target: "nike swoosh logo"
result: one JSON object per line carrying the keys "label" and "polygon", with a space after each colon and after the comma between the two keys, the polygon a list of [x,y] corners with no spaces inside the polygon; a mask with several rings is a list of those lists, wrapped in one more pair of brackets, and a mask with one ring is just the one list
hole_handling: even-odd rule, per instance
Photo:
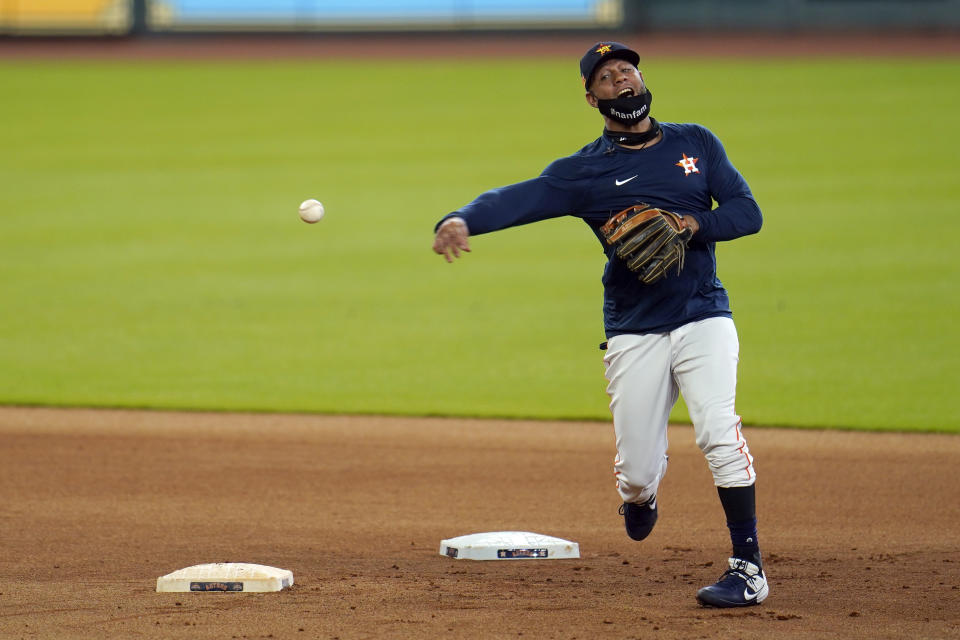
{"label": "nike swoosh logo", "polygon": [[753,600],[757,597],[758,593],[756,592],[750,593],[750,589],[745,589],[744,592],[744,599],[748,601]]}
{"label": "nike swoosh logo", "polygon": [[615,182],[616,186],[621,186],[629,182],[639,176],[635,175],[625,180],[620,181],[622,180],[616,179]]}

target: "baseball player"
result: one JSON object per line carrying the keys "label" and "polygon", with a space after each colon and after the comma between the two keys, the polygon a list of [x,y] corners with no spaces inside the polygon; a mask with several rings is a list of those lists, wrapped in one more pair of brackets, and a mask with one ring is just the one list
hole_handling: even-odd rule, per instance
{"label": "baseball player", "polygon": [[[731,164],[720,141],[702,125],[659,122],[650,116],[651,94],[638,68],[639,54],[617,41],[594,44],[579,61],[587,104],[601,112],[605,127],[601,136],[572,155],[554,161],[536,178],[490,190],[436,224],[433,250],[451,262],[469,248],[469,236],[566,215],[580,217],[600,240],[608,259],[604,272],[605,373],[616,440],[614,469],[627,535],[641,541],[650,534],[658,517],[658,489],[667,467],[667,423],[672,408],[682,392],[691,416],[697,443],[706,457],[725,515],[733,547],[728,569],[716,583],[699,589],[696,597],[702,605],[720,607],[759,605],[769,594],[757,536],[754,464],[734,405],[739,344],[726,291],[716,276],[715,243],[759,232],[762,214],[744,178]],[[638,252],[651,235],[664,239],[662,244]],[[656,222],[656,229],[638,232]]]}

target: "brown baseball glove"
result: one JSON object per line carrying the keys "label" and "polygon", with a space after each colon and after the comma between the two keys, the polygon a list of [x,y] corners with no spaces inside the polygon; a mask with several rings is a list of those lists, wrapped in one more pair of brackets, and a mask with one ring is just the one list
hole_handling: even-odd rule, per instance
{"label": "brown baseball glove", "polygon": [[627,208],[615,215],[601,227],[606,243],[615,248],[615,255],[625,261],[628,268],[637,274],[639,279],[647,285],[662,279],[675,264],[678,275],[684,265],[686,247],[692,233],[680,215],[642,203]]}

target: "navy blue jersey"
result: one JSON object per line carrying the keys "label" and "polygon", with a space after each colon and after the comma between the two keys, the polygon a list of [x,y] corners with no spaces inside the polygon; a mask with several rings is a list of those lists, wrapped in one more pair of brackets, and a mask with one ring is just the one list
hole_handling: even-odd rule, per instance
{"label": "navy blue jersey", "polygon": [[[665,333],[689,322],[717,316],[732,316],[727,294],[716,274],[715,243],[754,233],[762,226],[761,212],[745,180],[728,159],[720,141],[706,128],[693,124],[661,123],[663,134],[661,141],[650,148],[635,150],[619,147],[602,136],[573,155],[554,161],[536,178],[484,192],[470,203],[445,217],[458,216],[464,218],[471,236],[566,215],[582,218],[599,239],[608,259],[602,278],[604,290],[604,324],[607,337],[627,333]],[[637,203],[644,203],[696,218],[701,227],[689,244],[684,268],[678,276],[675,272],[649,286],[642,283],[604,242],[600,227],[616,212]]]}

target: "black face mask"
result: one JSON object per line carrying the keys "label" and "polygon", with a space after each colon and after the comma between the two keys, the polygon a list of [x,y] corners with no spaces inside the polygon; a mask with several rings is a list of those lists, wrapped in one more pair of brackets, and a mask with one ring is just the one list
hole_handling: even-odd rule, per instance
{"label": "black face mask", "polygon": [[644,93],[638,96],[630,96],[606,100],[598,99],[598,108],[601,114],[622,124],[630,126],[637,123],[649,116],[652,94],[648,88]]}

